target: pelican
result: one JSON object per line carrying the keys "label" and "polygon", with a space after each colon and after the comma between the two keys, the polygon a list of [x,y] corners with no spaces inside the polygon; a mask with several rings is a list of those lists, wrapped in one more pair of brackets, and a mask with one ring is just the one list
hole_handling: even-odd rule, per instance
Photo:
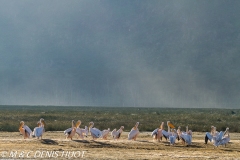
{"label": "pelican", "polygon": [[82,139],[84,139],[84,134],[87,138],[88,134],[88,128],[86,125],[84,129],[77,127],[76,129],[76,133],[78,134],[78,138],[79,137]]}
{"label": "pelican", "polygon": [[175,129],[171,129],[171,133],[170,131],[169,136],[170,145],[174,145],[177,137],[177,131]]}
{"label": "pelican", "polygon": [[21,121],[19,126],[19,130],[21,134],[22,134],[24,139],[31,137],[29,136],[32,135],[32,130],[26,125],[25,125],[24,121]]}
{"label": "pelican", "polygon": [[103,130],[102,133],[102,138],[105,140],[107,140],[107,137],[110,132],[110,128],[107,129],[109,130]]}
{"label": "pelican", "polygon": [[177,130],[177,138],[179,142],[180,139],[181,131],[181,127],[179,126]]}
{"label": "pelican", "polygon": [[44,126],[45,128],[45,124],[46,125],[44,120],[42,117],[38,123],[37,122],[38,127],[35,127],[33,131],[33,135],[32,133],[33,136],[38,138],[38,140],[40,136],[42,140],[42,136],[45,131]]}
{"label": "pelican", "polygon": [[93,128],[94,124],[95,123],[91,122],[89,124],[89,130],[93,139],[94,141],[94,139],[102,137],[102,133],[99,129],[95,128]]}
{"label": "pelican", "polygon": [[164,124],[164,122],[162,122],[160,126],[158,127],[160,128],[155,129],[152,133],[151,135],[154,139],[159,141],[162,140],[162,136],[163,136],[162,132]]}
{"label": "pelican", "polygon": [[72,138],[75,134],[76,132],[76,128],[80,126],[81,122],[79,119],[76,124],[74,120],[72,120],[72,128],[68,128],[68,129],[64,131],[65,136],[66,134],[66,139],[69,138],[72,140]]}
{"label": "pelican", "polygon": [[139,122],[137,122],[133,128],[131,130],[128,135],[128,140],[136,140],[137,135],[140,133],[138,128]]}
{"label": "pelican", "polygon": [[214,133],[216,129],[214,126],[211,126],[211,132],[206,132],[205,139],[205,144],[209,143],[208,142],[208,139],[211,143],[212,141],[212,140]]}
{"label": "pelican", "polygon": [[192,142],[192,131],[190,130],[188,130],[188,126],[186,126],[186,132],[182,132],[180,136],[183,141],[184,144],[187,143],[187,146],[191,144]]}
{"label": "pelican", "polygon": [[37,127],[34,128],[32,133],[32,137],[35,137],[35,132],[36,128],[41,126],[41,122],[39,120],[37,123]]}
{"label": "pelican", "polygon": [[222,131],[218,132],[215,133],[212,139],[214,147],[218,147],[220,145],[225,145],[226,148],[227,143],[230,141],[229,128],[226,128],[225,132]]}
{"label": "pelican", "polygon": [[169,139],[170,129],[172,129],[176,127],[169,121],[167,121],[168,131],[167,132],[164,130],[162,130],[162,133],[166,140]]}
{"label": "pelican", "polygon": [[111,136],[112,135],[114,140],[117,139],[119,139],[123,131],[124,127],[125,126],[121,126],[119,130],[115,131],[117,130],[115,129],[111,132]]}

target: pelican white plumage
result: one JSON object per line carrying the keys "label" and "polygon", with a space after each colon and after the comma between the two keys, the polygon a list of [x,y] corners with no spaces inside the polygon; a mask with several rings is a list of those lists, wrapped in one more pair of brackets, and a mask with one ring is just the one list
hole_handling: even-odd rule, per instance
{"label": "pelican white plumage", "polygon": [[106,129],[108,130],[103,130],[102,133],[102,138],[105,140],[107,140],[107,138],[110,132],[110,128]]}
{"label": "pelican white plumage", "polygon": [[183,141],[183,144],[187,143],[187,147],[189,145],[191,145],[192,141],[192,131],[190,130],[188,130],[188,126],[186,126],[186,132],[181,132],[181,135],[180,136]]}
{"label": "pelican white plumage", "polygon": [[169,139],[170,130],[175,128],[175,126],[169,121],[167,121],[168,131],[162,130],[162,133],[166,140]]}
{"label": "pelican white plumage", "polygon": [[220,132],[216,132],[213,137],[212,140],[214,147],[218,147],[220,145],[225,145],[226,148],[227,143],[230,141],[229,128],[226,128],[225,132],[221,131]]}
{"label": "pelican white plumage", "polygon": [[78,137],[82,138],[80,139],[84,139],[84,136],[86,136],[87,138],[88,134],[88,128],[86,125],[84,129],[78,127],[77,129],[76,127],[76,132],[78,135]]}
{"label": "pelican white plumage", "polygon": [[177,131],[174,129],[173,128],[169,134],[169,137],[170,145],[174,145],[177,137],[178,135],[177,136]]}
{"label": "pelican white plumage", "polygon": [[214,133],[216,129],[214,126],[211,126],[211,132],[206,132],[205,139],[205,144],[209,143],[208,142],[208,139],[211,143],[212,141],[212,140]]}
{"label": "pelican white plumage", "polygon": [[30,137],[32,134],[32,130],[26,125],[25,125],[24,121],[21,121],[19,126],[19,130],[21,134],[22,134],[24,139],[29,138],[30,138]]}
{"label": "pelican white plumage", "polygon": [[136,138],[138,135],[140,133],[138,128],[139,122],[137,122],[133,128],[131,130],[128,135],[128,140],[136,140]]}
{"label": "pelican white plumage", "polygon": [[95,128],[93,128],[94,124],[95,123],[91,122],[89,124],[89,130],[93,139],[94,141],[94,139],[102,137],[102,133],[99,129]]}
{"label": "pelican white plumage", "polygon": [[181,132],[181,127],[179,126],[177,130],[177,136],[178,142],[181,138],[180,139]]}
{"label": "pelican white plumage", "polygon": [[81,125],[81,121],[79,119],[76,124],[74,120],[72,120],[72,128],[68,128],[68,129],[64,131],[65,136],[66,134],[66,139],[69,138],[72,140],[72,139],[76,132],[76,128],[80,126]]}
{"label": "pelican white plumage", "polygon": [[38,124],[38,127],[35,127],[32,134],[33,136],[38,138],[38,140],[40,136],[42,140],[42,136],[45,131],[45,128],[44,128],[46,124],[43,118],[41,118],[39,122],[38,120],[37,126]]}
{"label": "pelican white plumage", "polygon": [[124,127],[125,126],[121,126],[119,129],[119,130],[114,129],[111,133],[111,135],[112,135],[114,140],[117,139],[119,139],[123,131]]}
{"label": "pelican white plumage", "polygon": [[159,128],[157,128],[152,132],[151,136],[152,136],[154,140],[158,140],[158,141],[162,140],[162,136],[163,136],[162,132],[163,130],[164,122],[162,122]]}

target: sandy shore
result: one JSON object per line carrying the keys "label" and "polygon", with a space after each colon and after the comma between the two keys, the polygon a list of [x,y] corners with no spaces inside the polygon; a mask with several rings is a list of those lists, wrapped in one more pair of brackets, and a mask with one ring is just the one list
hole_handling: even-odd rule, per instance
{"label": "sandy shore", "polygon": [[113,140],[109,133],[108,140],[98,139],[93,141],[90,136],[84,139],[77,139],[77,135],[71,140],[66,140],[62,132],[46,132],[41,140],[34,138],[24,140],[21,134],[17,132],[0,132],[0,159],[8,158],[17,159],[15,158],[38,159],[109,159],[240,159],[240,133],[230,133],[231,141],[226,147],[222,146],[214,149],[213,145],[210,143],[206,145],[204,143],[204,133],[193,133],[193,142],[191,146],[184,146],[180,141],[174,146],[170,146],[168,141],[158,142],[153,140],[150,132],[141,132],[136,141],[131,141],[127,140],[127,136],[128,132],[124,132],[119,140]]}

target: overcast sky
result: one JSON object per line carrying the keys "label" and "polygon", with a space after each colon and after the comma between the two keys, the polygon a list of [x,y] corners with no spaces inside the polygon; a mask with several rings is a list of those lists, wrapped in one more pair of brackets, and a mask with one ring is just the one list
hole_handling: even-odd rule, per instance
{"label": "overcast sky", "polygon": [[25,0],[0,0],[0,105],[46,105],[111,106],[160,107],[170,107],[239,108],[240,98],[240,20],[240,0],[203,0],[199,1],[187,0],[66,0],[43,0],[39,1]]}

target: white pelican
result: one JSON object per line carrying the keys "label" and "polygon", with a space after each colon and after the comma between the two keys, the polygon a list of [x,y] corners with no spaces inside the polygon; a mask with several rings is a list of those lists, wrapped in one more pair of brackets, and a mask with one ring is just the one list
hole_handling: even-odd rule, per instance
{"label": "white pelican", "polygon": [[109,130],[103,130],[102,133],[102,138],[106,140],[107,140],[107,137],[110,132],[110,128],[107,129]]}
{"label": "white pelican", "polygon": [[38,138],[38,140],[40,136],[42,140],[42,136],[45,131],[44,126],[45,128],[45,124],[46,125],[44,120],[42,117],[38,123],[37,122],[38,127],[35,127],[33,131],[33,135],[32,133],[33,136]]}
{"label": "white pelican", "polygon": [[167,121],[168,131],[167,132],[164,130],[162,130],[162,133],[166,140],[169,139],[170,129],[172,129],[176,127],[169,121]]}
{"label": "white pelican", "polygon": [[25,125],[24,121],[21,121],[19,126],[19,130],[21,134],[22,134],[24,139],[29,138],[32,133],[32,130],[26,125]]}
{"label": "white pelican", "polygon": [[177,137],[177,133],[175,129],[172,129],[170,133],[169,132],[169,137],[170,145],[174,145]]}
{"label": "white pelican", "polygon": [[162,122],[159,128],[155,129],[152,133],[151,135],[154,139],[159,141],[162,140],[162,136],[163,136],[162,132],[164,124],[164,122]]}
{"label": "white pelican", "polygon": [[179,126],[177,130],[177,138],[179,142],[180,139],[181,131],[181,127]]}
{"label": "white pelican", "polygon": [[123,131],[124,127],[125,126],[121,126],[119,130],[115,131],[117,130],[115,129],[111,132],[111,136],[112,135],[114,140],[117,139],[119,139]]}
{"label": "white pelican", "polygon": [[82,139],[84,139],[84,134],[87,138],[88,134],[88,128],[86,125],[84,129],[77,127],[76,129],[76,133],[78,134],[78,138],[79,137]]}
{"label": "white pelican", "polygon": [[209,143],[208,142],[208,139],[211,143],[212,141],[212,139],[216,128],[213,126],[211,126],[211,132],[206,132],[205,139],[205,144]]}
{"label": "white pelican", "polygon": [[213,137],[212,139],[214,147],[218,147],[220,145],[225,145],[226,148],[226,144],[230,141],[229,128],[226,128],[225,132],[221,131],[222,132],[216,132]]}
{"label": "white pelican", "polygon": [[69,138],[72,140],[72,138],[75,134],[76,132],[76,128],[80,126],[81,122],[79,119],[75,125],[75,121],[73,119],[72,122],[72,128],[68,128],[68,129],[64,131],[65,136],[66,134],[66,139]]}
{"label": "white pelican", "polygon": [[182,132],[180,136],[183,141],[184,144],[187,143],[187,146],[191,144],[192,142],[192,131],[190,130],[188,130],[188,126],[186,126],[186,132]]}
{"label": "white pelican", "polygon": [[140,133],[138,128],[139,122],[137,122],[133,128],[131,130],[128,135],[128,140],[136,140],[137,135]]}
{"label": "white pelican", "polygon": [[94,141],[94,139],[102,137],[102,133],[99,129],[95,128],[93,128],[94,124],[95,123],[91,122],[89,124],[89,130],[93,139]]}

